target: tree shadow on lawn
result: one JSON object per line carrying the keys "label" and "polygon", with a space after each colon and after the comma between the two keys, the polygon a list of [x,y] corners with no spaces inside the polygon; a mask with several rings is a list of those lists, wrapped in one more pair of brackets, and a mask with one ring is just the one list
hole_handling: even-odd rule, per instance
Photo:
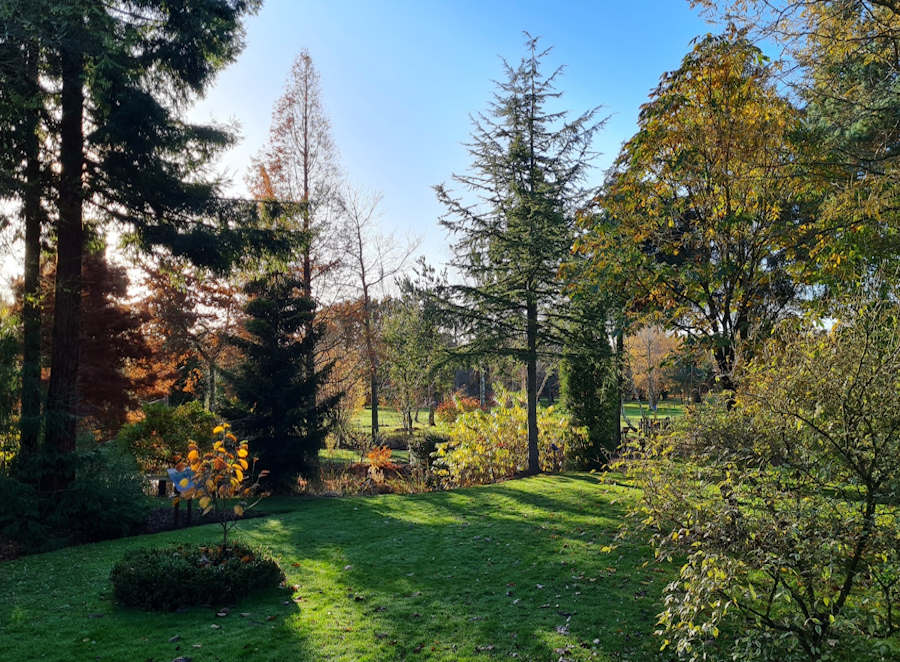
{"label": "tree shadow on lawn", "polygon": [[150,545],[159,546],[188,540],[209,542],[216,539],[215,527],[198,527],[193,529],[69,548],[50,553],[26,557],[2,565],[3,580],[0,584],[0,630],[2,642],[2,658],[19,662],[32,660],[69,662],[75,660],[143,661],[169,662],[179,657],[191,658],[195,662],[207,660],[319,660],[319,656],[295,625],[299,607],[291,599],[291,590],[274,589],[251,596],[231,608],[225,617],[216,616],[225,605],[190,608],[183,612],[158,613],[120,607],[114,600],[108,577],[111,567],[131,549]]}
{"label": "tree shadow on lawn", "polygon": [[516,655],[521,660],[670,659],[658,653],[659,642],[652,638],[663,586],[673,577],[675,567],[641,566],[651,557],[645,545],[621,544],[612,551],[615,521],[623,516],[622,490],[601,486],[597,479],[576,478],[589,484],[573,491],[569,478],[558,477],[526,480],[546,482],[537,486],[519,481],[489,487],[403,497],[354,498],[331,503],[328,509],[311,503],[308,510],[256,527],[246,534],[255,541],[265,541],[282,560],[290,582],[300,587],[299,631],[318,643],[319,659],[374,660],[409,659],[458,660]]}

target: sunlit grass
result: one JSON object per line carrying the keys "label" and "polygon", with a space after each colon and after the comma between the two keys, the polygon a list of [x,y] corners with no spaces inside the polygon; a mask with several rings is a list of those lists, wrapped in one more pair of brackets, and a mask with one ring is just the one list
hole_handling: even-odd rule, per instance
{"label": "sunlit grass", "polygon": [[645,547],[625,544],[605,553],[633,489],[601,483],[593,474],[535,477],[481,488],[407,496],[358,497],[338,499],[278,499],[262,505],[272,516],[240,523],[237,538],[270,548],[297,590],[276,591],[249,599],[221,618],[210,608],[193,608],[184,613],[156,614],[123,609],[112,603],[108,574],[112,564],[136,547],[182,541],[213,541],[218,527],[209,526],[66,549],[2,564],[0,619],[4,660],[149,660],[169,662],[180,655],[199,660],[463,660],[517,657],[523,660],[656,660],[659,643],[651,637],[663,585],[671,579],[674,569],[643,566],[650,554]]}

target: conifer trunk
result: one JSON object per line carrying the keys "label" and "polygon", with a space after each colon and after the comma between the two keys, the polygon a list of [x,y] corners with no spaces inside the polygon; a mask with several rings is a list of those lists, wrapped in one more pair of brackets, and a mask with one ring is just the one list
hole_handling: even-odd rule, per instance
{"label": "conifer trunk", "polygon": [[538,445],[537,406],[537,308],[535,300],[530,299],[527,304],[527,389],[528,454],[528,474],[535,474],[540,472]]}
{"label": "conifer trunk", "polygon": [[[83,188],[82,175],[84,156],[83,116],[84,108],[83,85],[84,59],[76,47],[63,49],[61,56],[61,69],[62,77],[60,131],[59,219],[57,229],[57,261],[54,320],[52,338],[51,370],[47,404],[46,441],[48,448],[64,455],[75,450],[77,411],[77,378],[80,348],[81,277],[83,238],[82,208],[83,204]],[[59,470],[51,482],[53,490],[66,487],[73,477],[71,470]]]}
{"label": "conifer trunk", "polygon": [[38,47],[33,43],[28,45],[26,55],[26,73],[30,103],[25,114],[25,187],[23,201],[23,212],[25,231],[24,242],[25,246],[23,300],[23,355],[20,430],[20,447],[23,457],[32,454],[38,446],[41,418],[40,347],[41,338],[40,281],[41,192],[38,130],[39,112],[37,104],[38,88]]}

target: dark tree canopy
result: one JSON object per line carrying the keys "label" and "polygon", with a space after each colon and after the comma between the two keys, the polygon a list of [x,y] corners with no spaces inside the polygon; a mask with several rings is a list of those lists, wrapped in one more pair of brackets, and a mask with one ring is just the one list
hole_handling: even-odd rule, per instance
{"label": "dark tree canopy", "polygon": [[288,488],[298,474],[307,474],[317,466],[318,451],[323,445],[330,415],[340,396],[316,399],[320,388],[331,366],[309,373],[307,358],[314,351],[322,333],[321,328],[309,324],[315,309],[313,301],[304,295],[304,282],[285,273],[272,273],[250,282],[244,290],[247,296],[245,334],[231,337],[231,341],[245,357],[238,369],[227,375],[237,400],[237,405],[223,413],[234,421],[235,429],[248,439],[252,452],[260,457],[260,468],[269,470],[271,483],[279,488]]}

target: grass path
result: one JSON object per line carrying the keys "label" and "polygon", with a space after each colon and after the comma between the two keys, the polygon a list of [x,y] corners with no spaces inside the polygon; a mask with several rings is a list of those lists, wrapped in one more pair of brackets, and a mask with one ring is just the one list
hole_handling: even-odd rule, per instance
{"label": "grass path", "polygon": [[534,477],[487,487],[419,495],[307,500],[273,500],[270,517],[242,522],[237,537],[267,547],[278,557],[296,591],[280,590],[246,600],[222,619],[210,608],[195,608],[183,613],[160,614],[121,609],[112,602],[108,574],[113,563],[135,547],[185,541],[214,541],[218,530],[211,526],[71,548],[0,564],[0,642],[5,660],[131,660],[167,662],[184,655],[195,662],[229,660],[463,660],[517,658],[523,660],[659,660],[658,641],[650,637],[660,605],[658,595],[675,570],[642,565],[649,557],[647,549],[625,545],[604,553],[632,489],[602,484],[591,474]]}

